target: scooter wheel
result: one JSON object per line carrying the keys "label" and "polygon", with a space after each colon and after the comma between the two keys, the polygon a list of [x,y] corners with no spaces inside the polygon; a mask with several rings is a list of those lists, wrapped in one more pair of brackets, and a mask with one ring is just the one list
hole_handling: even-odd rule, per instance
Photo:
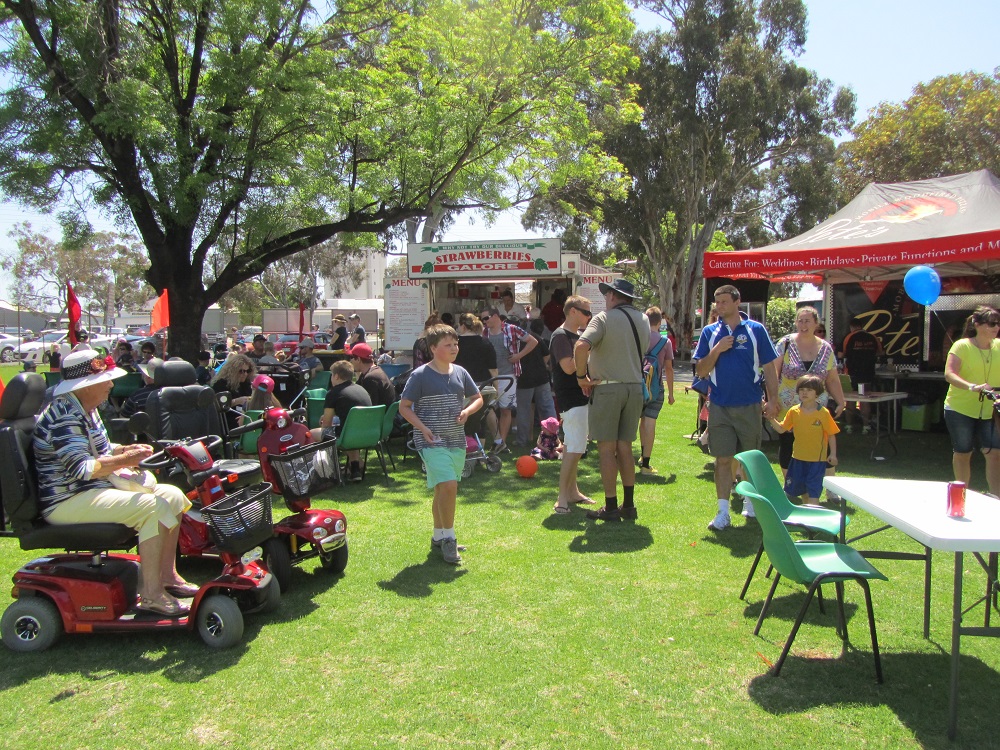
{"label": "scooter wheel", "polygon": [[328,553],[320,552],[319,555],[322,566],[326,571],[336,574],[343,573],[347,565],[349,556],[348,545],[346,541],[344,545]]}
{"label": "scooter wheel", "polygon": [[280,606],[281,600],[281,589],[276,579],[272,579],[266,590],[266,597],[264,603],[258,611],[264,614],[275,612]]}
{"label": "scooter wheel", "polygon": [[485,467],[489,473],[495,473],[499,472],[502,466],[501,459],[492,453],[485,458]]}
{"label": "scooter wheel", "polygon": [[63,631],[62,620],[56,607],[49,599],[39,596],[32,596],[19,599],[8,607],[0,620],[0,632],[4,644],[14,652],[33,652],[48,649],[59,637]]}
{"label": "scooter wheel", "polygon": [[288,544],[283,538],[273,537],[262,544],[262,560],[265,567],[279,584],[281,593],[286,593],[291,589],[292,566]]}
{"label": "scooter wheel", "polygon": [[197,628],[200,636],[208,646],[219,649],[229,648],[239,643],[242,638],[244,627],[243,615],[237,604],[226,596],[216,594],[208,596],[203,600],[197,610],[196,617]]}

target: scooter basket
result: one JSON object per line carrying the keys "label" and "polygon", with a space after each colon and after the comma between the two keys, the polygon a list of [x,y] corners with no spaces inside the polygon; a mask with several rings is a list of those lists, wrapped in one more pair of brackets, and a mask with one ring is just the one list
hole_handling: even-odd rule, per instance
{"label": "scooter basket", "polygon": [[335,438],[290,449],[283,454],[271,454],[268,459],[279,485],[275,490],[288,500],[306,498],[331,488],[339,483],[338,461]]}
{"label": "scooter basket", "polygon": [[201,512],[207,521],[212,537],[219,551],[235,554],[241,554],[263,543],[273,535],[273,527],[271,501],[271,485],[265,482],[241,489],[208,506],[202,507]]}

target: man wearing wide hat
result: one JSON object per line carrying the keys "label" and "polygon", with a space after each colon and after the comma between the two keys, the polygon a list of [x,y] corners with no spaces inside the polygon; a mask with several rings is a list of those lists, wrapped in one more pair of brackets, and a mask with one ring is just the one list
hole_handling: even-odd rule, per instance
{"label": "man wearing wide hat", "polygon": [[[601,475],[605,498],[604,508],[586,513],[589,518],[608,521],[638,518],[634,501],[635,467],[632,450],[644,406],[642,383],[642,361],[648,342],[649,323],[645,315],[633,305],[636,295],[632,284],[624,279],[617,279],[611,284],[600,283],[599,288],[606,302],[606,310],[593,316],[574,348],[576,375],[585,393],[591,394],[589,417],[589,436],[598,442]],[[618,508],[617,479],[621,475],[623,495],[622,507]]]}

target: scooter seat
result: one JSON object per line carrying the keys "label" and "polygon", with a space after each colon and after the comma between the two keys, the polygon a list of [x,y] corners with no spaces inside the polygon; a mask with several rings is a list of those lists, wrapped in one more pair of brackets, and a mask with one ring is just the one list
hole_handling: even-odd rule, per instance
{"label": "scooter seat", "polygon": [[112,523],[90,523],[88,524],[69,524],[65,525],[39,524],[18,534],[20,547],[24,550],[33,550],[51,548],[73,551],[83,551],[128,550],[136,547],[138,541],[136,531],[128,526]]}
{"label": "scooter seat", "polygon": [[218,467],[220,471],[220,475],[224,478],[229,475],[236,474],[238,478],[235,482],[236,488],[240,488],[261,482],[262,474],[259,461],[248,459],[223,459],[218,462]]}

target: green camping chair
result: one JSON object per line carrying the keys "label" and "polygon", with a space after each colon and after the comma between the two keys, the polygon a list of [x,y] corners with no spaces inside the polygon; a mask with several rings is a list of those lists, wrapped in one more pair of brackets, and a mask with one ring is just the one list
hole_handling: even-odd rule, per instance
{"label": "green camping chair", "polygon": [[325,408],[325,400],[327,393],[327,389],[310,389],[306,391],[305,405],[307,412],[307,425],[311,428],[319,427]]}
{"label": "green camping chair", "polygon": [[737,491],[752,500],[757,518],[762,530],[765,550],[775,570],[774,580],[762,608],[753,632],[758,635],[781,576],[808,586],[807,596],[800,610],[773,671],[774,676],[778,676],[813,596],[823,584],[835,583],[837,591],[839,633],[844,641],[848,641],[847,626],[844,607],[842,582],[856,580],[864,591],[877,680],[880,684],[883,680],[873,609],[868,579],[888,580],[885,576],[871,565],[859,552],[844,544],[819,542],[809,540],[794,542],[783,522],[769,500],[755,491],[752,485],[745,481],[737,485]]}
{"label": "green camping chair", "polygon": [[52,387],[58,384],[62,381],[62,376],[61,371],[50,372],[41,373],[44,377],[47,388]]}
{"label": "green camping chair", "polygon": [[[386,405],[366,407],[355,406],[350,409],[337,437],[337,451],[345,454],[350,450],[365,450],[362,472],[362,480],[366,472],[368,453],[370,449],[376,449],[384,473],[388,478],[388,473],[380,443],[382,434],[383,419],[386,412]],[[343,473],[346,477],[348,467],[345,466]]]}
{"label": "green camping chair", "polygon": [[398,413],[400,402],[396,401],[386,407],[386,412],[383,420],[381,437],[379,444],[381,449],[389,459],[393,469],[396,470],[394,460],[389,449],[389,440],[394,427],[395,419]]}
{"label": "green camping chair", "polygon": [[328,389],[331,381],[331,377],[332,373],[328,370],[322,370],[311,378],[308,383],[309,390],[323,389],[324,391]]}
{"label": "green camping chair", "polygon": [[[262,432],[262,428],[239,435],[238,445],[238,453],[242,456],[257,456],[257,442]],[[261,410],[249,410],[244,412],[244,423],[251,422],[261,419],[264,412]]]}
{"label": "green camping chair", "polygon": [[[809,505],[798,505],[790,501],[784,491],[783,486],[766,456],[760,450],[749,450],[736,455],[735,459],[743,466],[746,478],[755,491],[769,500],[772,507],[789,530],[804,533],[811,539],[818,533],[825,533],[836,539],[840,533],[842,521],[845,525],[847,520],[840,511]],[[764,551],[764,546],[762,542],[738,598],[744,599]]]}

